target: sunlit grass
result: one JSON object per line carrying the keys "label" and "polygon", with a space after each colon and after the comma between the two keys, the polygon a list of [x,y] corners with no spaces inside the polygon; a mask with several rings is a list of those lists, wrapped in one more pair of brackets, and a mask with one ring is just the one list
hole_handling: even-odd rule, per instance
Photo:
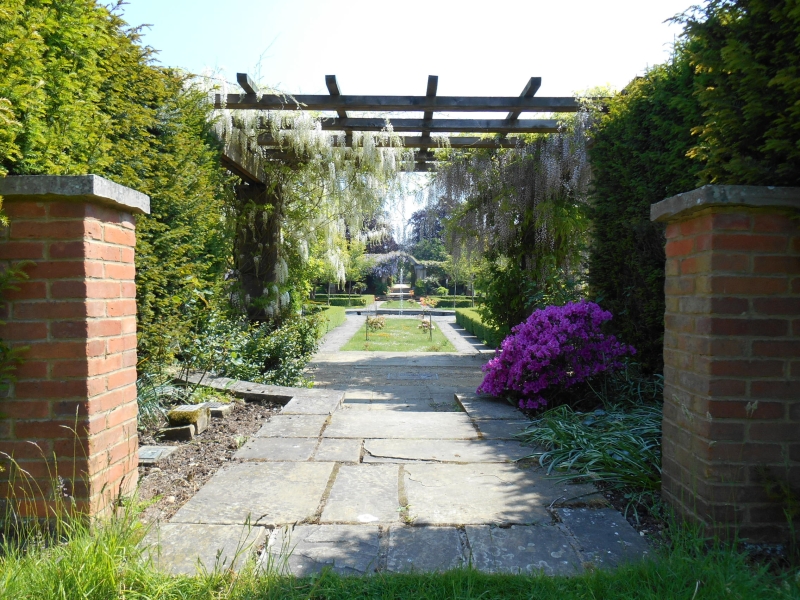
{"label": "sunlit grass", "polygon": [[441,332],[436,322],[434,322],[434,330],[432,336],[420,327],[422,319],[406,319],[386,318],[384,328],[377,331],[370,331],[367,340],[365,331],[366,323],[356,333],[340,350],[347,351],[382,351],[405,352],[455,352],[456,348],[452,344]]}

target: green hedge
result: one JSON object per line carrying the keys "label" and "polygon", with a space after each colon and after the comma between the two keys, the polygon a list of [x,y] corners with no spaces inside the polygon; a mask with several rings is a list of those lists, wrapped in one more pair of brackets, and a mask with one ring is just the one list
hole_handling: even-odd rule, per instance
{"label": "green hedge", "polygon": [[[456,296],[444,296],[428,295],[424,298],[433,298],[438,300],[437,308],[446,309],[452,309],[455,300],[455,308],[472,308],[473,306],[472,297],[460,295]],[[474,300],[474,305],[478,306],[482,303],[483,299],[476,296]]]}
{"label": "green hedge", "polygon": [[637,348],[637,360],[647,372],[659,372],[663,369],[664,291],[664,225],[650,222],[650,205],[669,197],[696,188],[701,165],[686,155],[696,142],[691,129],[702,121],[701,110],[694,95],[693,68],[685,54],[678,51],[672,63],[655,67],[627,86],[624,93],[614,97],[595,131],[594,144],[590,152],[593,177],[593,189],[590,210],[593,231],[591,239],[588,275],[592,298],[615,315],[607,328],[625,342]]}
{"label": "green hedge", "polygon": [[374,303],[375,299],[373,295],[362,295],[332,294],[329,296],[326,294],[316,294],[315,301],[319,303],[326,304],[330,301],[330,306],[343,307],[363,307],[368,305]]}
{"label": "green hedge", "polygon": [[455,310],[456,322],[468,331],[480,339],[488,346],[492,348],[497,348],[502,341],[502,335],[494,329],[486,325],[482,322],[480,314],[477,311],[465,308],[460,308]]}
{"label": "green hedge", "polygon": [[346,315],[344,307],[332,306],[331,307],[325,308],[318,313],[320,317],[319,324],[319,335],[321,337],[333,329],[345,323]]}

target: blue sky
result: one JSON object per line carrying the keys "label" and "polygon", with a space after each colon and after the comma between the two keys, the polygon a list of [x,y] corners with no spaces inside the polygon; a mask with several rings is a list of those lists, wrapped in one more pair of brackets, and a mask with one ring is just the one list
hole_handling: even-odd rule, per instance
{"label": "blue sky", "polygon": [[680,28],[663,22],[692,5],[691,0],[534,0],[428,1],[340,0],[130,0],[124,9],[126,20],[132,25],[151,24],[144,41],[160,51],[160,63],[199,72],[208,67],[224,69],[231,77],[238,71],[254,73],[260,60],[261,81],[291,93],[325,93],[324,74],[336,74],[344,94],[424,94],[428,74],[439,75],[439,95],[517,95],[531,75],[544,78],[540,96],[563,95],[606,83],[619,89],[650,65],[666,61],[669,47]]}
{"label": "blue sky", "polygon": [[[483,0],[477,1],[421,0],[386,1],[382,0],[128,0],[123,12],[130,25],[150,24],[143,41],[158,50],[161,64],[200,73],[209,68],[222,70],[234,82],[236,72],[246,71],[261,82],[289,93],[327,93],[323,76],[334,73],[344,94],[424,95],[428,74],[439,75],[438,95],[518,95],[531,76],[543,77],[540,96],[564,96],[605,84],[620,89],[649,66],[666,61],[679,27],[664,22],[694,3],[690,0]],[[386,202],[399,239],[406,218],[420,205],[411,190],[403,202],[397,199]],[[405,174],[409,190],[426,184],[427,174]]]}

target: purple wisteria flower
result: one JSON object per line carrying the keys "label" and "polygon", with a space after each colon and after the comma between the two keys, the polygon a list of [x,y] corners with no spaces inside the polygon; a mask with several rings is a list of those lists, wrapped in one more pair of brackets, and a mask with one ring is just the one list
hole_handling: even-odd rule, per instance
{"label": "purple wisteria flower", "polygon": [[607,370],[623,368],[620,357],[637,352],[633,347],[620,342],[612,335],[602,334],[601,325],[612,318],[612,314],[595,303],[584,300],[560,306],[551,306],[536,311],[524,322],[513,328],[510,336],[506,337],[494,358],[482,368],[486,375],[477,392],[498,396],[510,396],[519,399],[520,408],[539,409],[548,404],[541,392],[558,387],[565,389]]}

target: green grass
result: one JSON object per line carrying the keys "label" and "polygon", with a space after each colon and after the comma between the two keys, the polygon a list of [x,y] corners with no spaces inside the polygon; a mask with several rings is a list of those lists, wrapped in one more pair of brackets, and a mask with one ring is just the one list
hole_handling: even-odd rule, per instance
{"label": "green grass", "polygon": [[456,352],[455,348],[440,331],[436,323],[434,325],[435,329],[431,340],[430,335],[419,328],[422,319],[407,319],[385,318],[386,325],[383,330],[369,332],[369,341],[365,340],[365,324],[356,333],[340,350],[347,351],[382,351],[405,352]]}
{"label": "green grass", "polygon": [[11,542],[0,547],[0,598],[45,600],[58,599],[111,600],[117,598],[144,600],[184,600],[327,599],[435,599],[484,600],[507,599],[566,600],[591,599],[660,600],[664,599],[713,600],[724,598],[747,600],[800,600],[800,574],[771,575],[763,568],[752,568],[741,554],[722,546],[707,547],[700,538],[690,533],[682,533],[673,540],[673,547],[648,560],[626,565],[612,571],[594,571],[571,577],[484,574],[468,568],[437,574],[375,574],[363,577],[343,577],[328,571],[316,576],[297,578],[271,573],[257,573],[251,561],[238,575],[222,568],[192,576],[172,576],[158,571],[144,557],[137,545],[144,530],[132,510],[127,515],[91,528],[78,525],[65,530],[58,541],[29,544],[24,549]]}

